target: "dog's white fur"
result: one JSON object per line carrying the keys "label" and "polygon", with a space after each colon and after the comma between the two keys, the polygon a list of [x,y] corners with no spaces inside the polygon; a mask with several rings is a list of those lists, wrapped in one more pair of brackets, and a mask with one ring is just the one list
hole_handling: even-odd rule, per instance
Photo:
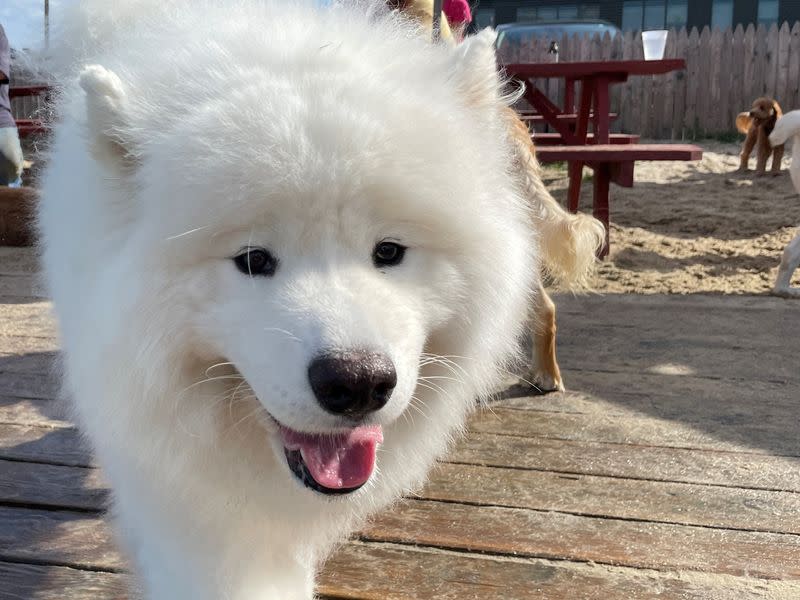
{"label": "dog's white fur", "polygon": [[[773,146],[785,144],[789,139],[793,137],[792,160],[789,171],[794,186],[797,192],[800,193],[800,110],[795,110],[787,113],[777,120],[775,127],[769,138],[770,142]],[[786,247],[782,256],[777,277],[773,290],[774,294],[785,297],[800,298],[800,289],[791,286],[791,279],[794,272],[800,265],[800,232]]]}
{"label": "dog's white fur", "polygon": [[[334,546],[371,514],[418,485],[461,427],[476,397],[488,395],[515,354],[538,271],[525,199],[514,174],[490,32],[457,47],[434,46],[402,16],[352,3],[325,8],[260,1],[98,0],[83,3],[65,38],[74,56],[58,107],[61,115],[43,185],[39,222],[45,275],[62,334],[66,392],[74,398],[77,416],[112,484],[117,528],[137,565],[147,597],[162,599],[288,600],[313,597],[313,571]],[[327,348],[380,349],[395,361],[399,383],[388,404],[372,418],[385,429],[375,474],[359,492],[331,499],[302,487],[288,469],[272,417],[295,430],[321,432],[341,429],[343,423],[317,406],[307,380],[308,361]],[[248,277],[237,270],[230,257],[248,245],[266,246],[281,260],[274,278]],[[389,237],[410,247],[402,265],[379,270],[370,261],[374,244]]]}

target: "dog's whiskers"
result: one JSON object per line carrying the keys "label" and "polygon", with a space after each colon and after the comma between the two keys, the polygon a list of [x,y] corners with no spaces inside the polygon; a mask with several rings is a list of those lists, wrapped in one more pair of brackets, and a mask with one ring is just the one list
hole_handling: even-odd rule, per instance
{"label": "dog's whiskers", "polygon": [[268,332],[272,332],[281,333],[285,335],[290,339],[299,343],[302,343],[302,339],[297,336],[288,330],[276,327],[265,327],[262,331]]}
{"label": "dog's whiskers", "polygon": [[170,241],[178,239],[182,237],[187,236],[200,231],[207,229],[209,225],[198,227],[184,232],[179,234],[167,237],[165,241]]}

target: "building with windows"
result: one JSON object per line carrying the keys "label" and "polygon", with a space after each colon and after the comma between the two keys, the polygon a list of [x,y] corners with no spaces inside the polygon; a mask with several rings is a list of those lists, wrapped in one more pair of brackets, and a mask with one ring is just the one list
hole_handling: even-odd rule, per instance
{"label": "building with windows", "polygon": [[583,0],[481,0],[473,12],[476,27],[494,26],[505,23],[551,20],[601,19],[611,22],[625,31],[693,27],[700,29],[705,26],[720,29],[751,24],[766,24],[800,21],[800,0]]}

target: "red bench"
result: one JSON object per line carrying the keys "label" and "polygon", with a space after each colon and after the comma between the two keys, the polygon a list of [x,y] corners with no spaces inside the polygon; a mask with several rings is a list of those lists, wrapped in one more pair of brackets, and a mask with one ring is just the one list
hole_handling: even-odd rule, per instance
{"label": "red bench", "polygon": [[[563,137],[558,133],[542,133],[534,132],[531,137],[535,145],[540,146],[546,146],[563,145]],[[609,134],[609,144],[635,144],[639,142],[640,136],[631,134]],[[594,144],[595,134],[587,134],[588,143]]]}
{"label": "red bench", "polygon": [[588,166],[594,170],[593,213],[606,227],[606,238],[604,246],[599,253],[600,258],[607,256],[609,251],[609,197],[610,183],[613,182],[624,187],[633,187],[634,161],[692,161],[701,160],[703,152],[699,146],[680,144],[605,144],[603,145],[547,146],[536,149],[537,158],[543,163],[567,161],[569,165],[569,176],[568,207],[571,212],[577,212],[579,203],[583,165]]}
{"label": "red bench", "polygon": [[[543,115],[533,111],[520,111],[519,114],[521,121],[528,123],[546,123],[547,121]],[[556,115],[556,120],[572,124],[576,123],[578,120],[578,113],[565,113]],[[612,122],[618,119],[618,113],[609,113],[609,121]]]}
{"label": "red bench", "polygon": [[[49,131],[49,125],[42,120],[34,119],[16,119],[19,136],[22,138],[36,134],[45,133]],[[10,99],[31,96],[48,95],[51,90],[50,86],[42,85],[36,85],[32,86],[17,86],[9,88],[9,95]]]}
{"label": "red bench", "polygon": [[51,87],[46,85],[35,85],[31,86],[18,86],[10,87],[9,92],[9,97],[12,99],[17,97],[32,96],[37,96],[43,94],[47,94],[51,89]]}
{"label": "red bench", "polygon": [[22,119],[18,119],[16,122],[19,135],[21,139],[31,135],[49,132],[50,128],[46,123],[40,120]]}

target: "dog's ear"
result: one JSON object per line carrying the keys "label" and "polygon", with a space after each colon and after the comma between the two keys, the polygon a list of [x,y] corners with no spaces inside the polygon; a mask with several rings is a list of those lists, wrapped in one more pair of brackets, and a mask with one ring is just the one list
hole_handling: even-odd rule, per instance
{"label": "dog's ear", "polygon": [[773,114],[775,115],[776,119],[781,117],[783,113],[782,112],[781,108],[777,102],[778,101],[772,100],[772,106]]}
{"label": "dog's ear", "polygon": [[748,133],[753,121],[753,119],[748,112],[742,112],[737,115],[735,123],[736,127],[739,132],[744,134]]}
{"label": "dog's ear", "polygon": [[468,36],[462,43],[455,47],[452,60],[452,68],[455,80],[468,105],[477,108],[484,108],[497,103],[500,98],[502,84],[497,67],[494,44],[496,37],[495,31],[490,28],[486,28],[474,36]]}
{"label": "dog's ear", "polygon": [[135,152],[129,140],[125,138],[124,129],[127,122],[126,112],[127,98],[123,83],[116,74],[99,65],[89,65],[84,68],[79,77],[79,82],[86,94],[87,126],[87,133],[92,152],[97,160],[117,169],[129,169],[136,165]]}

